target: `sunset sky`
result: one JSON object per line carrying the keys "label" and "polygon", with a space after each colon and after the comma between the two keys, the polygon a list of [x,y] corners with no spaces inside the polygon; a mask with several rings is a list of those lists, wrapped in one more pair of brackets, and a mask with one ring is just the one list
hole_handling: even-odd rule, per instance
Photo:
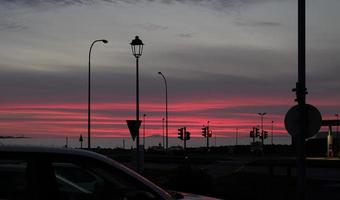
{"label": "sunset sky", "polygon": [[[162,134],[162,119],[164,115],[165,92],[162,77],[156,73],[160,71],[167,77],[169,90],[169,134],[174,137],[179,127],[186,126],[193,136],[201,137],[200,128],[209,120],[215,134],[219,137],[233,137],[237,127],[242,135],[247,136],[252,127],[260,124],[259,112],[268,112],[264,119],[265,127],[269,131],[273,119],[276,134],[287,134],[283,125],[284,114],[294,105],[295,94],[291,91],[297,79],[297,0],[31,0],[0,0],[0,91],[0,135],[43,137],[65,136],[76,137],[87,132],[87,95],[88,53],[91,42],[97,39],[108,39],[108,44],[97,43],[92,50],[92,70],[93,134],[97,137],[128,137],[129,133],[125,120],[135,118],[135,60],[131,53],[129,42],[138,34],[145,44],[144,51],[140,61],[140,86],[141,116],[145,113],[147,117],[147,135]],[[307,102],[318,107],[325,119],[334,118],[334,114],[340,112],[340,22],[340,0],[307,0],[307,87],[309,92]]]}

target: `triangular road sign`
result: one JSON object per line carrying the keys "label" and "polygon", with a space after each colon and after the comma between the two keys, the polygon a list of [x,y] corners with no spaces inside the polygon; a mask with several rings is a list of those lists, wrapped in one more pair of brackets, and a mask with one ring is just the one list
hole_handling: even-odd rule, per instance
{"label": "triangular road sign", "polygon": [[133,140],[135,140],[136,137],[142,121],[140,119],[137,123],[137,120],[126,120],[127,124],[128,127]]}

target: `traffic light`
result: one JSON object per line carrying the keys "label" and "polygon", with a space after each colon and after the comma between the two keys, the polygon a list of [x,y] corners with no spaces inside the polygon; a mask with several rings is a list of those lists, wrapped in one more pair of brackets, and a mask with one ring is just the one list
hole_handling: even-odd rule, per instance
{"label": "traffic light", "polygon": [[202,129],[202,135],[203,137],[207,137],[207,135],[208,127],[202,126],[204,127],[200,129]]}
{"label": "traffic light", "polygon": [[260,137],[260,135],[259,128],[255,127],[255,135],[256,137]]}
{"label": "traffic light", "polygon": [[[212,131],[210,130],[208,134],[208,137],[212,137]],[[208,127],[207,126],[207,128],[208,128]]]}
{"label": "traffic light", "polygon": [[250,130],[250,136],[252,139],[255,135],[254,134],[254,128],[251,132]]}
{"label": "traffic light", "polygon": [[264,138],[267,138],[268,136],[268,132],[266,131],[264,131]]}
{"label": "traffic light", "polygon": [[186,132],[185,135],[185,140],[190,140],[190,135],[191,133],[190,132]]}
{"label": "traffic light", "polygon": [[179,131],[178,134],[178,138],[182,140],[184,139],[183,135],[184,137],[184,128],[181,128],[177,130]]}

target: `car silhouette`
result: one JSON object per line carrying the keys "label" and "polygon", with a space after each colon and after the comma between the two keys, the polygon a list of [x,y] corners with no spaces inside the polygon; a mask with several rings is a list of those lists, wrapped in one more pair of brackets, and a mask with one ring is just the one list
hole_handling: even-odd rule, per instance
{"label": "car silhouette", "polygon": [[202,199],[213,200],[214,198],[191,194],[175,192],[169,192],[156,185],[134,171],[107,157],[93,152],[77,149],[68,149],[43,147],[0,146],[0,200],[17,200],[21,199],[40,200],[139,200],[171,200],[178,199],[189,200],[187,199],[197,200]]}

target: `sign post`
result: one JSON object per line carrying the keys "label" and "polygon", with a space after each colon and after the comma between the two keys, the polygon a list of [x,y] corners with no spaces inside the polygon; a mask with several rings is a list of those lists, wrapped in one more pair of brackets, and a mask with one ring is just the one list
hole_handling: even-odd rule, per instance
{"label": "sign post", "polygon": [[140,172],[141,161],[140,156],[141,158],[140,154],[141,154],[139,146],[139,129],[141,125],[142,120],[126,120],[128,128],[129,128],[130,133],[133,140],[134,141],[137,137],[136,144],[136,152],[137,150],[136,159],[136,166],[137,172]]}

